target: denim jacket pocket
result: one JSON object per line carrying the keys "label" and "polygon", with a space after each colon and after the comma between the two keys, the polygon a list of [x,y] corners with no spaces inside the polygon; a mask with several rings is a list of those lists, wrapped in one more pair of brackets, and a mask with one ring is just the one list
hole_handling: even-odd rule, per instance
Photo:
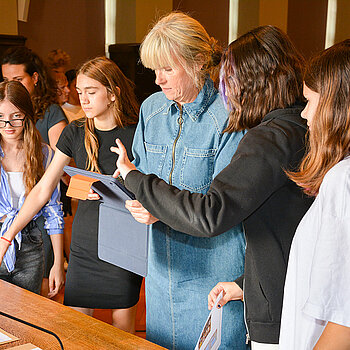
{"label": "denim jacket pocket", "polygon": [[153,173],[158,176],[161,176],[161,174],[163,167],[167,151],[167,146],[165,145],[160,145],[144,142],[147,155],[147,163],[153,165],[151,169],[149,167],[148,172]]}
{"label": "denim jacket pocket", "polygon": [[184,152],[184,156],[182,162],[180,178],[180,185],[189,190],[195,192],[203,192],[207,190],[211,184],[214,168],[215,156],[217,152],[217,149],[197,149],[185,147]]}

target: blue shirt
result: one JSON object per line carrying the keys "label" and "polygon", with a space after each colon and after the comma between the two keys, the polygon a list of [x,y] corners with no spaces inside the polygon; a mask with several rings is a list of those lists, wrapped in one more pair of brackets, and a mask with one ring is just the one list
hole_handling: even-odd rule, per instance
{"label": "blue shirt", "polygon": [[[6,218],[1,228],[0,235],[3,236],[4,234],[10,227],[17,215],[25,199],[25,193],[22,193],[18,204],[18,208],[14,208],[8,181],[8,175],[0,163],[1,176],[0,183],[0,218],[6,215]],[[49,235],[56,234],[63,234],[63,230],[64,224],[62,206],[60,200],[60,194],[59,189],[57,186],[50,199],[42,209],[34,216],[34,220],[41,215],[43,215],[45,219],[45,228]],[[4,262],[9,272],[13,271],[15,262],[15,249],[14,244],[9,246],[4,258]],[[49,146],[43,143],[42,147],[44,156],[44,166],[46,169],[53,157],[53,153]],[[20,250],[22,236],[20,231],[15,238],[18,243]],[[0,145],[0,157],[5,156]]]}
{"label": "blue shirt", "polygon": [[212,180],[230,161],[244,133],[240,132],[234,133],[222,133],[227,125],[227,119],[228,115],[223,105],[220,97],[211,79],[207,79],[203,87],[194,102],[182,105],[182,112],[175,101],[168,100],[162,92],[154,93],[141,105],[140,118],[134,138],[133,148],[134,164],[140,171],[147,174],[152,173],[180,189],[185,189],[195,192],[206,193]]}

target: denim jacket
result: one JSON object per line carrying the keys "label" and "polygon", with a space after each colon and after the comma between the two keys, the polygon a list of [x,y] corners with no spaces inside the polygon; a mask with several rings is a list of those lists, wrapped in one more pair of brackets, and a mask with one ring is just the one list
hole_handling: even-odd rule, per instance
{"label": "denim jacket", "polygon": [[[6,215],[6,218],[1,228],[0,235],[2,237],[12,224],[25,200],[25,193],[22,194],[19,200],[19,208],[13,208],[12,200],[8,180],[8,175],[0,163],[0,211],[0,218]],[[51,198],[43,208],[35,215],[33,219],[37,219],[40,215],[44,216],[46,222],[44,227],[48,232],[49,235],[54,234],[63,234],[64,222],[60,199],[60,192],[58,186],[52,194]],[[15,249],[14,244],[9,246],[4,258],[5,265],[9,272],[13,271],[15,262]],[[51,161],[54,154],[47,144],[43,144],[44,163],[45,169]],[[22,236],[21,231],[15,237],[20,250]],[[0,157],[5,156],[0,145]]]}
{"label": "denim jacket", "polygon": [[[245,242],[241,224],[220,236],[208,239],[189,236],[173,229],[161,222],[157,222],[150,227],[148,275],[146,282],[147,308],[146,313],[147,335],[148,339],[169,349],[181,349],[194,348],[197,340],[207,316],[207,295],[211,288],[220,280],[233,280],[243,273]],[[179,188],[205,194],[209,188],[213,179],[230,161],[244,133],[222,133],[227,125],[227,114],[220,97],[211,80],[207,79],[194,102],[182,105],[182,110],[174,101],[168,100],[162,92],[155,93],[146,100],[141,107],[139,123],[136,130],[133,146],[134,163],[139,170],[147,174],[152,173]],[[222,335],[221,349],[245,349],[245,335],[242,303],[232,303],[224,310]],[[191,328],[186,324],[185,319],[191,319]]]}
{"label": "denim jacket", "polygon": [[220,97],[211,79],[207,79],[203,87],[194,102],[182,105],[182,112],[175,101],[168,100],[162,92],[155,93],[146,100],[141,107],[139,123],[135,134],[133,146],[134,163],[141,172],[154,174],[171,184],[181,189],[185,189],[195,192],[206,193],[212,180],[230,161],[243,135],[243,131],[234,134],[222,133],[227,125],[227,113],[224,108]]}

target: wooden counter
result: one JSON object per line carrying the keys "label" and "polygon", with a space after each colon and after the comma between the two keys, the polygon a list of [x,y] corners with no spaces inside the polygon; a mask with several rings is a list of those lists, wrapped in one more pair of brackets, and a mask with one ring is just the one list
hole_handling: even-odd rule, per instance
{"label": "wooden counter", "polygon": [[[108,324],[78,312],[70,308],[30,292],[21,288],[0,280],[0,311],[11,315],[56,333],[61,340],[65,350],[97,350],[128,349],[165,349],[143,339],[120,330]],[[0,345],[0,350],[9,348],[19,344],[31,343],[45,350],[51,350],[60,349],[57,339],[51,335],[0,315],[0,328],[13,335],[19,338],[19,340],[11,343]]]}

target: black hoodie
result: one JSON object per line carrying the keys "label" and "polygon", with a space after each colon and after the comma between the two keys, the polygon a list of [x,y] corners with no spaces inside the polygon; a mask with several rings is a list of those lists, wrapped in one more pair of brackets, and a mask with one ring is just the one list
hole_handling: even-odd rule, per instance
{"label": "black hoodie", "polygon": [[[302,107],[294,107],[275,110],[267,114],[261,123],[248,131],[241,141],[229,165],[215,177],[206,195],[191,192],[173,187],[153,175],[144,175],[137,171],[130,172],[126,178],[125,185],[153,215],[176,230],[198,237],[209,237],[218,235],[243,221],[247,244],[244,276],[236,281],[244,290],[246,309],[246,320],[251,340],[263,343],[278,343],[284,284],[290,247],[297,225],[312,203],[293,182],[288,179],[284,170],[296,170],[305,152],[305,141],[306,125],[300,114]],[[225,265],[230,261],[223,261]]]}

